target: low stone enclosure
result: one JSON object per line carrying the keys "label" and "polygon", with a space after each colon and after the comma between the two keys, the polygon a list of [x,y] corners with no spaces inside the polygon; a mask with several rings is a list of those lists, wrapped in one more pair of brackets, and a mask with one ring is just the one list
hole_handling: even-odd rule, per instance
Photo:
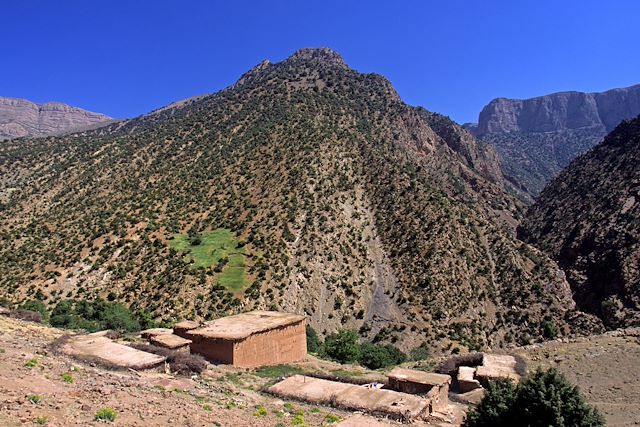
{"label": "low stone enclosure", "polygon": [[106,336],[108,331],[102,331],[92,334],[72,336],[61,346],[60,350],[64,353],[75,357],[82,360],[94,362],[111,367],[139,370],[155,368],[163,364],[166,359],[165,357],[138,350],[128,346],[114,342]]}
{"label": "low stone enclosure", "polygon": [[459,393],[467,393],[487,386],[490,381],[502,378],[507,378],[512,380],[518,382],[524,373],[524,365],[516,357],[509,355],[502,355],[483,353],[475,353],[449,359],[444,365],[439,368],[440,372],[450,375],[453,379],[452,388]]}
{"label": "low stone enclosure", "polygon": [[425,420],[435,418],[443,420],[448,418],[450,411],[448,396],[449,386],[451,379],[448,375],[432,373],[397,367],[387,374],[388,382],[380,388],[372,384],[365,385],[333,381],[309,376],[295,375],[283,380],[269,388],[268,392],[279,397],[332,406],[386,416],[407,421],[418,419]]}
{"label": "low stone enclosure", "polygon": [[381,414],[404,420],[425,419],[429,417],[429,401],[423,397],[391,390],[370,388],[360,385],[332,381],[300,375],[294,375],[268,388],[269,393],[284,398],[304,401],[310,403],[341,407],[347,409],[362,411],[374,414]]}
{"label": "low stone enclosure", "polygon": [[410,394],[423,395],[428,400],[431,407],[431,411],[446,412],[449,405],[448,396],[451,377],[448,375],[439,374],[397,367],[387,374],[388,379],[388,383],[387,387],[392,390]]}

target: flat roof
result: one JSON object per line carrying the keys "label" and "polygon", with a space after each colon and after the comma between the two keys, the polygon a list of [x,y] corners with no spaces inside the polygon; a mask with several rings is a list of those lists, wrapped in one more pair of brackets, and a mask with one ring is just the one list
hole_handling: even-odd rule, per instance
{"label": "flat roof", "polygon": [[187,335],[210,338],[236,340],[243,339],[253,334],[296,323],[304,320],[305,316],[290,313],[271,311],[253,311],[232,316],[220,318],[207,323],[201,327],[189,331]]}
{"label": "flat roof", "polygon": [[191,340],[185,339],[179,336],[172,334],[160,334],[150,338],[150,342],[166,348],[173,349],[180,348],[189,345],[191,342]]}
{"label": "flat roof", "polygon": [[448,375],[433,373],[397,367],[395,368],[387,374],[388,378],[433,386],[446,384],[451,382],[451,377]]}

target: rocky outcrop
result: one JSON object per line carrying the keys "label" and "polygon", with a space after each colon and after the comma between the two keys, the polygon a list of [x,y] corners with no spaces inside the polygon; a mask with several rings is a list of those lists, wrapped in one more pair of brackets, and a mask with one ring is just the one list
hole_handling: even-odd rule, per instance
{"label": "rocky outcrop", "polygon": [[26,100],[0,97],[0,140],[24,137],[36,137],[62,134],[71,131],[78,131],[87,129],[111,122],[111,118],[102,114],[90,112],[79,108],[56,102],[50,102],[43,104],[36,104]]}
{"label": "rocky outcrop", "polygon": [[503,173],[517,186],[532,197],[537,196],[549,180],[553,178],[575,158],[597,144],[609,132],[623,120],[633,118],[640,113],[640,84],[626,88],[615,89],[600,93],[564,92],[523,100],[500,98],[493,100],[480,112],[478,124],[469,124],[464,127],[485,142],[494,146],[503,159]]}
{"label": "rocky outcrop", "polygon": [[538,200],[529,210],[518,232],[521,238],[537,246],[553,257],[565,271],[579,308],[600,316],[609,327],[640,324],[640,177],[640,117],[620,124],[600,145],[578,158],[543,191]]}
{"label": "rocky outcrop", "polygon": [[479,120],[475,134],[479,136],[489,133],[530,132],[551,132],[563,130],[587,128],[601,128],[608,133],[623,120],[635,117],[640,111],[640,84],[626,88],[616,89],[600,93],[563,92],[522,100],[514,100],[503,98],[497,98],[484,107],[479,116]]}

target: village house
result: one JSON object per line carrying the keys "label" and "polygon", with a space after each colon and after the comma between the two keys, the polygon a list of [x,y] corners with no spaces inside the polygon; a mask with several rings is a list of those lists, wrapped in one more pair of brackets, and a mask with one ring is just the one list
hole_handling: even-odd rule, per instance
{"label": "village house", "polygon": [[185,338],[191,340],[191,352],[202,355],[209,360],[216,363],[230,364],[236,367],[249,368],[302,361],[306,358],[306,328],[305,317],[295,314],[271,311],[255,311],[217,319],[199,327],[185,331]]}

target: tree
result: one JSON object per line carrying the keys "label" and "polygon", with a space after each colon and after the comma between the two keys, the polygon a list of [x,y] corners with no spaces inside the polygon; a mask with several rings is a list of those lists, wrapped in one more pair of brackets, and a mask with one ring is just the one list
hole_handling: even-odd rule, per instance
{"label": "tree", "polygon": [[406,360],[405,354],[393,346],[389,345],[382,346],[370,343],[364,343],[360,349],[360,353],[359,363],[370,369],[378,369],[402,363]]}
{"label": "tree", "polygon": [[350,330],[341,330],[326,337],[324,345],[321,351],[322,356],[325,356],[340,363],[352,363],[358,361],[360,354],[360,347],[358,341],[359,337],[356,331]]}
{"label": "tree", "polygon": [[314,328],[309,325],[306,325],[306,333],[307,347],[307,351],[311,353],[316,353],[320,347],[320,343],[319,338]]}
{"label": "tree", "polygon": [[509,426],[536,427],[599,427],[605,425],[602,415],[594,408],[587,404],[578,388],[571,385],[561,373],[554,369],[550,369],[546,371],[539,370],[516,386],[508,380],[497,381],[490,385],[483,400],[476,410],[470,412],[464,426],[469,427],[505,427]]}

